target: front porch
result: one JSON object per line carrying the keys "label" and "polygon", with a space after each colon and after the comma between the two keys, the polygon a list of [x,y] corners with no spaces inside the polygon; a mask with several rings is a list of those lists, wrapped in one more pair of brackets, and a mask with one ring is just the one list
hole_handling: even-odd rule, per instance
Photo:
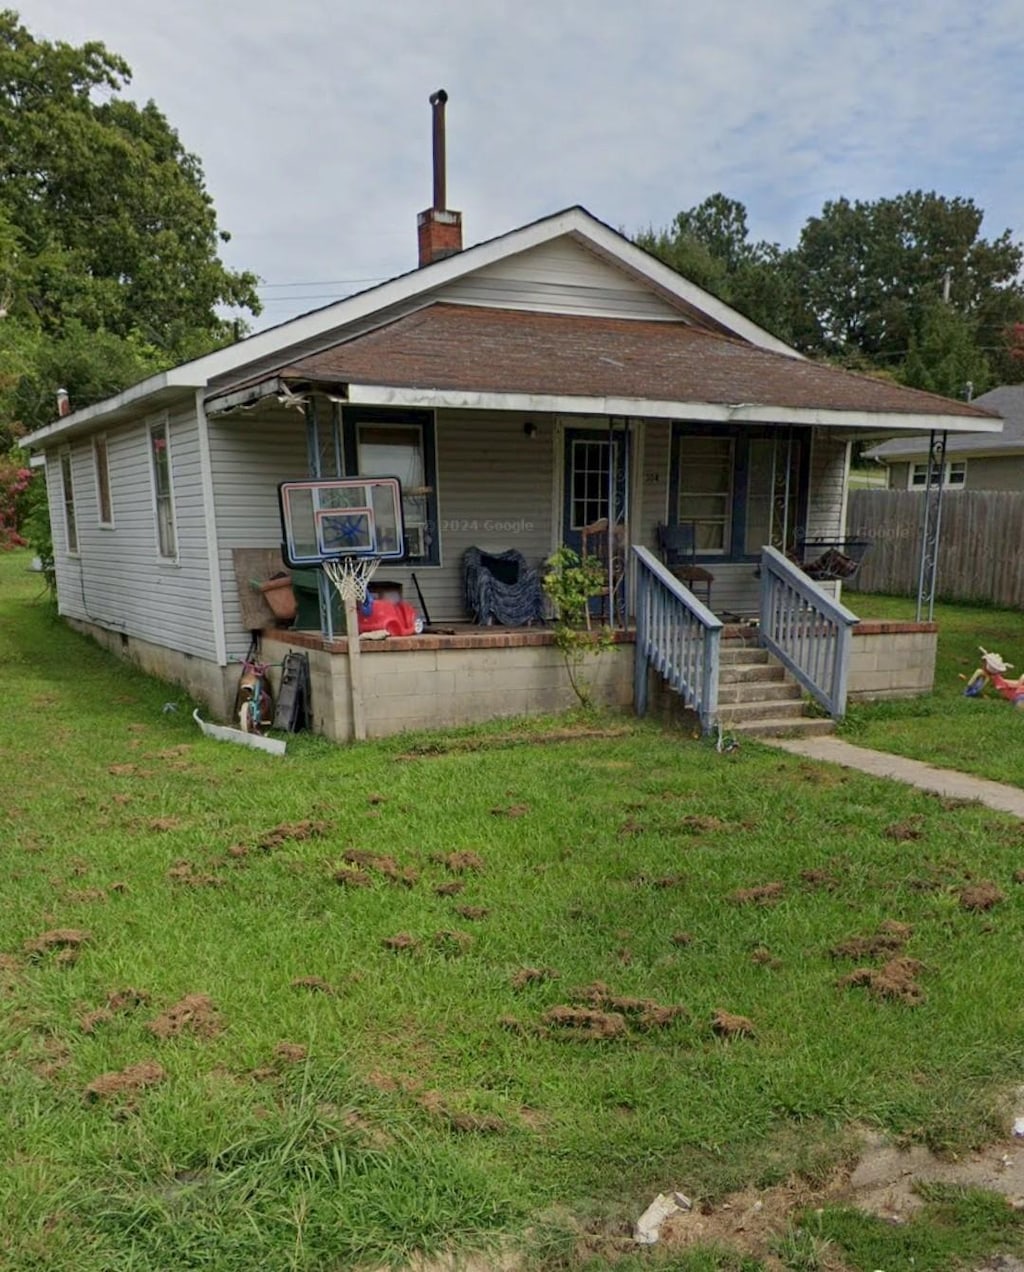
{"label": "front porch", "polygon": [[[479,723],[495,718],[558,712],[577,705],[551,628],[480,628],[464,623],[451,635],[427,634],[360,643],[360,664],[365,722],[368,737]],[[912,696],[931,691],[938,629],[934,623],[859,621],[852,627],[847,685],[849,701]],[[742,728],[739,709],[745,707],[751,732],[797,727],[798,719],[784,718],[771,705],[784,695],[775,687],[783,682],[803,700],[797,682],[787,674],[765,674],[771,662],[766,654],[760,670],[747,674],[751,649],[757,649],[758,625],[747,622],[722,625],[716,714],[731,731]],[[326,640],[318,633],[271,629],[264,632],[264,652],[271,662],[280,663],[288,651],[304,652],[310,659],[315,730],[341,743],[354,737],[347,638]],[[587,673],[595,704],[622,710],[635,708],[636,628],[615,631],[612,649],[588,661]],[[646,674],[651,708],[672,718],[685,713],[691,729],[699,722],[683,698],[651,668]]]}

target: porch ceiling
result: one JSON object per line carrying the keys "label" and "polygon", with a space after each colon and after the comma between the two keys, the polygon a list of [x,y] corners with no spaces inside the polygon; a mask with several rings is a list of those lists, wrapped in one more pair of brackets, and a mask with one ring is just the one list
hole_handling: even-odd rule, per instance
{"label": "porch ceiling", "polygon": [[999,432],[1000,417],[982,408],[805,360],[798,360],[681,323],[607,318],[435,303],[372,332],[300,360],[278,372],[282,378],[348,385],[351,401],[412,405],[491,406],[501,409],[593,411],[693,419],[809,423],[871,430],[936,429]]}

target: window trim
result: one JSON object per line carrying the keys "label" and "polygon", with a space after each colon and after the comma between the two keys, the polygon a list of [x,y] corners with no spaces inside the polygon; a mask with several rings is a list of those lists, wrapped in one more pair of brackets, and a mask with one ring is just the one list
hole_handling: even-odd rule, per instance
{"label": "window trim", "polygon": [[[78,532],[78,522],[74,488],[73,455],[70,445],[59,450],[59,468],[61,484],[63,522],[65,538],[65,550],[68,556],[76,558],[80,557],[80,538]],[[70,507],[71,518],[69,523],[68,512]],[[73,536],[75,546],[71,545]]]}
{"label": "window trim", "polygon": [[[962,489],[966,487],[968,464],[967,459],[957,460],[945,459],[942,468],[942,479],[940,484],[943,489]],[[912,491],[922,491],[927,489],[927,478],[928,460],[923,461],[908,461],[907,490]],[[952,481],[952,477],[954,468],[962,475],[962,480]],[[919,470],[921,475],[921,481],[915,481],[915,475]]]}
{"label": "window trim", "polygon": [[[97,526],[101,529],[116,529],[115,522],[111,485],[108,433],[102,432],[95,435],[92,440],[92,445],[97,506]],[[108,518],[103,517],[103,484],[100,478],[101,469],[100,458],[101,447],[105,477]]]}
{"label": "window trim", "polygon": [[[156,554],[159,563],[177,565],[180,559],[177,512],[174,491],[173,460],[168,413],[164,412],[159,415],[151,417],[146,421],[146,435],[151,488],[153,520]],[[173,555],[166,555],[161,548],[159,497],[157,482],[157,468],[154,451],[154,432],[163,429],[167,459],[168,499],[171,516],[171,532],[173,540]]]}
{"label": "window trim", "polygon": [[[343,464],[345,476],[360,477],[358,435],[360,425],[379,427],[415,427],[420,428],[425,484],[430,493],[426,494],[426,526],[431,538],[427,556],[411,558],[408,553],[391,564],[396,567],[413,569],[440,568],[443,564],[441,537],[440,500],[438,483],[436,412],[429,410],[397,410],[381,407],[345,406],[342,410]],[[396,476],[392,473],[367,474],[367,476]]]}

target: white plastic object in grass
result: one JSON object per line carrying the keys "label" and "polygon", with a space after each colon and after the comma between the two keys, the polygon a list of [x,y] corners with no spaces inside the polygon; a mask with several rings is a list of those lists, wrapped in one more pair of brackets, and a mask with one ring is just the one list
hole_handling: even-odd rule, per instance
{"label": "white plastic object in grass", "polygon": [[205,735],[214,739],[243,745],[282,757],[286,752],[286,743],[281,740],[270,738],[236,729],[203,721],[200,717],[198,709],[193,711],[193,718]]}

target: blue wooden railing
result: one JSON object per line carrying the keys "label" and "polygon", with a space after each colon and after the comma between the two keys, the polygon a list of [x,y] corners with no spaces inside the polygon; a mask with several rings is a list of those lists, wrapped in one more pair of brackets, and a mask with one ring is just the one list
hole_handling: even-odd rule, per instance
{"label": "blue wooden railing", "polygon": [[858,621],[857,616],[833,598],[774,547],[764,546],[761,557],[760,642],[786,666],[804,688],[836,719],[845,714],[852,626]]}
{"label": "blue wooden railing", "polygon": [[648,666],[653,667],[698,715],[705,734],[714,727],[717,711],[719,656],[722,622],[682,584],[645,547],[634,545],[632,550],[636,563],[636,633],[634,679],[635,708],[638,715],[645,715],[648,703]]}

